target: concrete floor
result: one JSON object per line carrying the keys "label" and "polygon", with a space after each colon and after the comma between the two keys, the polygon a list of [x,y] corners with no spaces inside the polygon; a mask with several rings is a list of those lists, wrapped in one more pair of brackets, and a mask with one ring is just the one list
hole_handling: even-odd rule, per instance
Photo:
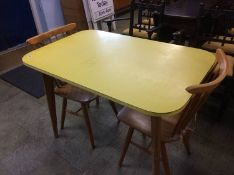
{"label": "concrete floor", "polygon": [[[151,174],[151,157],[131,145],[122,168],[118,168],[117,163],[122,145],[128,128],[123,124],[117,125],[116,119],[109,105],[105,99],[101,99],[101,104],[97,108],[95,104],[91,105],[89,112],[91,119],[95,140],[97,147],[94,151],[90,146],[85,126],[82,118],[78,118],[67,114],[65,129],[60,132],[60,138],[54,139],[52,131],[45,97],[37,99],[6,83],[0,80],[0,150],[0,175],[7,175],[63,175],[123,175],[127,174],[142,175]],[[234,122],[233,118],[234,108],[234,101],[232,100],[221,121],[217,123],[216,118],[218,100],[212,97],[200,113],[199,118],[196,124],[196,129],[191,139],[192,156],[187,156],[183,145],[179,142],[172,143],[167,146],[171,170],[173,175],[230,175],[234,174]],[[147,142],[140,133],[135,133],[134,139],[143,144]],[[60,117],[61,99],[57,97],[57,112]],[[78,107],[77,103],[69,102],[69,109],[75,109]]]}
{"label": "concrete floor", "polygon": [[[67,114],[64,130],[60,131],[60,138],[54,139],[51,126],[45,97],[37,99],[1,80],[0,82],[0,175],[104,175],[143,175],[151,174],[151,156],[132,146],[130,147],[122,168],[118,168],[117,164],[122,146],[124,140],[127,132],[127,127],[123,124],[117,125],[116,119],[109,105],[105,99],[101,99],[100,106],[91,105],[89,112],[92,124],[96,146],[95,150],[91,149],[83,119],[72,116]],[[183,146],[180,142],[170,143],[167,147],[172,175],[234,175],[234,121],[233,117],[234,111],[234,99],[231,100],[228,107],[220,121],[216,121],[219,104],[219,99],[212,96],[199,114],[195,131],[191,139],[191,145],[192,155],[188,157]],[[133,139],[140,143],[144,144],[149,141],[143,138],[142,135],[136,132]],[[57,96],[57,111],[59,122],[60,122],[61,99]],[[68,108],[72,109],[76,109],[79,105],[73,102],[69,102]]]}

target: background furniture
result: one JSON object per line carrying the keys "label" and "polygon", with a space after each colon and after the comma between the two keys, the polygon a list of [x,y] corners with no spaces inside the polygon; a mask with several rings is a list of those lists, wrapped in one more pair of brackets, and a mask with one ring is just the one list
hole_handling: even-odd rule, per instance
{"label": "background furniture", "polygon": [[[150,1],[144,0],[134,0],[131,2],[130,9],[130,18],[118,18],[104,21],[107,23],[109,32],[111,32],[112,28],[112,22],[122,20],[129,20],[129,28],[125,29],[122,33],[122,34],[127,35],[138,37],[146,39],[153,39],[160,38],[160,31],[162,27],[163,18],[165,6],[165,2],[159,3],[155,3]],[[148,24],[144,24],[144,20],[148,21]],[[137,18],[134,18],[136,14]]]}
{"label": "background furniture", "polygon": [[[214,6],[221,1],[217,0],[202,0],[204,1],[199,0],[193,1],[195,0],[178,0],[176,1],[172,1],[166,2],[164,15],[163,20],[163,30],[161,30],[161,41],[168,42],[172,40],[172,33],[173,33],[179,30],[183,30],[185,36],[186,36],[185,40],[189,40],[194,37],[196,26],[196,22],[198,15],[199,17],[200,2],[204,2],[206,8],[210,8]],[[122,20],[126,20],[126,19],[126,18],[117,18],[118,21]],[[152,19],[151,21],[151,25],[154,25],[154,21]],[[142,23],[147,25],[149,23],[144,21]],[[109,31],[111,31],[110,25],[109,27]],[[131,17],[127,18],[127,19],[130,19],[130,18]],[[226,2],[225,0],[222,2]],[[154,3],[156,2],[155,0]],[[117,27],[118,29],[118,24]]]}
{"label": "background furniture", "polygon": [[[179,30],[183,30],[183,32],[186,38],[186,40],[190,41],[194,36],[196,32],[196,24],[197,18],[199,15],[200,5],[202,2],[205,6],[205,8],[211,8],[215,6],[217,6],[215,5],[221,1],[219,0],[178,0],[174,2],[172,0],[170,3],[166,4],[165,10],[165,14],[163,22],[164,22],[164,26],[170,27],[170,28],[175,29],[170,31],[174,32]],[[230,0],[224,0],[222,2],[227,2]]]}
{"label": "background furniture", "polygon": [[215,52],[216,49],[220,48],[224,50],[226,54],[233,55],[227,56],[228,62],[228,76],[222,84],[224,92],[221,97],[221,104],[219,108],[218,118],[220,119],[224,112],[229,102],[232,95],[233,95],[234,81],[233,77],[234,61],[233,54],[234,56],[234,37],[230,31],[234,25],[234,9],[228,9],[224,8],[225,6],[210,8],[208,9],[204,7],[204,4],[201,4],[200,13],[197,22],[197,32],[194,41],[196,41],[196,47],[211,51],[211,52]]}
{"label": "background furniture", "polygon": [[203,4],[202,4],[200,9],[200,13],[198,19],[197,30],[196,37],[197,47],[201,47],[206,50],[213,51],[213,52],[218,48],[222,48],[226,53],[230,55],[234,55],[234,37],[230,33],[229,35],[229,31],[234,25],[234,10],[225,10],[221,9],[217,6],[216,8],[209,9],[205,9]]}

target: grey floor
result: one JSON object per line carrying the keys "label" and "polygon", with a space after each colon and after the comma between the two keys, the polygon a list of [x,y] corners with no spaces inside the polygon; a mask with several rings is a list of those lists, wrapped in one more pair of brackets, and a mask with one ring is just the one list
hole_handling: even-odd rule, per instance
{"label": "grey floor", "polygon": [[[92,150],[89,142],[86,129],[82,118],[78,118],[67,114],[67,116],[64,130],[59,130],[60,138],[54,139],[51,126],[45,97],[37,99],[1,80],[0,81],[0,175],[144,175],[151,174],[151,157],[133,146],[130,147],[122,168],[118,168],[117,164],[119,157],[121,148],[128,128],[123,124],[118,125],[115,117],[109,105],[105,99],[102,99],[99,107],[94,104],[91,105],[89,112],[92,124],[96,146],[96,150]],[[226,111],[220,121],[217,121],[217,113],[219,105],[219,98],[212,97],[201,111],[194,127],[196,128],[191,140],[192,155],[188,157],[183,146],[180,142],[170,143],[167,147],[172,175],[234,175],[234,99],[231,100]],[[136,132],[133,139],[140,143],[145,144],[149,141],[143,138],[142,135]],[[60,122],[61,99],[57,96],[57,111],[59,122]],[[78,108],[78,104],[69,101],[69,108],[74,109]]]}
{"label": "grey floor", "polygon": [[[127,127],[123,124],[117,125],[116,119],[109,105],[105,99],[101,99],[99,108],[93,103],[89,110],[96,144],[97,148],[93,151],[90,146],[85,126],[82,118],[78,118],[67,114],[67,116],[64,130],[59,131],[61,137],[55,140],[53,136],[45,97],[37,99],[14,87],[1,80],[0,81],[0,152],[0,175],[7,175],[66,175],[124,175],[129,174],[134,175],[151,174],[151,157],[131,145],[122,168],[118,168],[117,163],[120,154],[120,150],[126,135]],[[233,118],[234,110],[234,101],[231,101],[221,121],[216,121],[218,105],[218,99],[212,97],[202,110],[196,123],[196,129],[191,139],[192,156],[187,156],[183,145],[179,142],[172,143],[167,146],[172,174],[177,175],[230,175],[234,174],[234,122]],[[136,132],[133,138],[138,142],[144,144],[149,141]],[[57,97],[57,112],[60,116],[61,103],[61,99]],[[75,109],[78,107],[77,103],[69,102],[69,109]]]}

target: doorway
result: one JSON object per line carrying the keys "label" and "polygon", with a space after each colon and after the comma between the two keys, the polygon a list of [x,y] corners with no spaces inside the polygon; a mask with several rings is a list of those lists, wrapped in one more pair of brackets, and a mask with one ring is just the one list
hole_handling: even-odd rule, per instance
{"label": "doorway", "polygon": [[25,42],[27,38],[31,37],[37,34],[37,32],[32,14],[29,2],[29,0],[1,0],[0,3],[0,51],[2,51],[15,46],[17,45]]}

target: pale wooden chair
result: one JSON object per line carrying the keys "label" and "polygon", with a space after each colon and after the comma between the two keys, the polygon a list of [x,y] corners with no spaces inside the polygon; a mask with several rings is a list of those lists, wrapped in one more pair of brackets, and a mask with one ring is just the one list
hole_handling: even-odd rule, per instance
{"label": "pale wooden chair", "polygon": [[[74,115],[79,116],[78,113],[81,109],[83,112],[86,126],[88,130],[90,142],[93,149],[95,147],[92,129],[89,117],[87,108],[88,108],[90,103],[95,100],[97,105],[99,104],[99,98],[98,96],[94,94],[71,85],[60,81],[59,80],[55,80],[55,86],[54,91],[55,93],[63,98],[62,108],[61,119],[61,129],[65,128],[64,127],[65,118],[67,109],[67,99],[72,100],[77,102],[81,104],[81,106],[78,110],[74,112],[70,111],[67,111]],[[42,33],[27,40],[27,44],[32,45],[36,48],[41,47],[48,44],[58,40],[71,34],[75,31],[76,27],[76,23],[71,23],[57,28],[56,28],[44,33]],[[109,101],[114,112],[117,116],[117,110],[113,102]]]}
{"label": "pale wooden chair", "polygon": [[[185,90],[192,94],[189,102],[185,108],[179,113],[173,116],[165,117],[162,118],[161,143],[161,157],[163,164],[165,174],[168,175],[170,174],[170,172],[167,154],[165,144],[178,140],[181,138],[186,148],[188,154],[190,154],[189,141],[191,130],[188,125],[194,118],[199,109],[213,90],[219,85],[226,76],[227,72],[227,60],[226,56],[222,50],[218,49],[216,53],[217,63],[219,66],[219,70],[215,73],[211,72],[205,79],[203,84],[195,85],[187,87]],[[122,166],[123,161],[130,143],[144,150],[148,153],[151,153],[151,144],[146,148],[132,141],[132,137],[134,130],[136,130],[146,135],[147,136],[151,137],[151,122],[150,117],[129,108],[125,107],[118,113],[118,119],[130,127],[129,128],[119,162],[119,166]]]}

